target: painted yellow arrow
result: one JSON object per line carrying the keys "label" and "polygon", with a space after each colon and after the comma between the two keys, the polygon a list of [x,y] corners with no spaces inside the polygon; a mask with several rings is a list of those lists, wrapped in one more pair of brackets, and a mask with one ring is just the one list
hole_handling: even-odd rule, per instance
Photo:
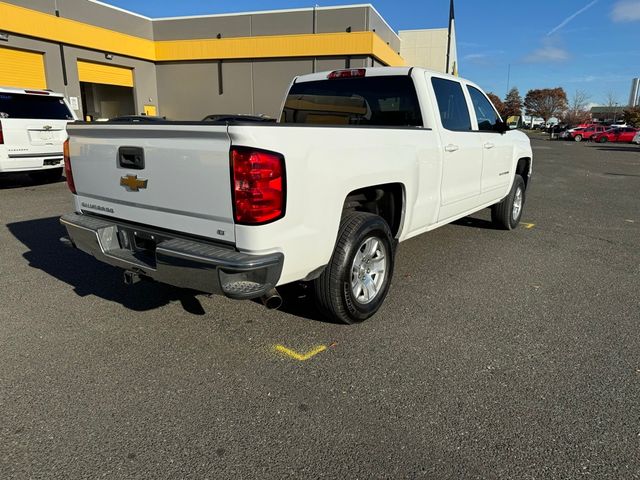
{"label": "painted yellow arrow", "polygon": [[525,227],[523,228],[530,229],[532,228],[536,225],[533,223],[529,223],[521,222],[521,226],[522,225]]}
{"label": "painted yellow arrow", "polygon": [[307,353],[301,354],[282,345],[276,345],[275,350],[288,356],[296,360],[301,361],[305,361],[322,352],[328,348],[324,345],[320,345],[309,351]]}

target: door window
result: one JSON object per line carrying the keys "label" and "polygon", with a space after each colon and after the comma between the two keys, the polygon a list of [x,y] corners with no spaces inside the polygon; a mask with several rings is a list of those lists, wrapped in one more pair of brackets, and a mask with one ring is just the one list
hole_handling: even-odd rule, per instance
{"label": "door window", "polygon": [[455,81],[439,78],[433,76],[431,80],[435,93],[443,127],[448,130],[457,131],[471,131],[471,126],[470,117],[465,97],[460,83]]}
{"label": "door window", "polygon": [[482,92],[476,88],[468,85],[468,88],[478,123],[478,130],[483,131],[495,131],[499,118],[495,110],[492,105]]}

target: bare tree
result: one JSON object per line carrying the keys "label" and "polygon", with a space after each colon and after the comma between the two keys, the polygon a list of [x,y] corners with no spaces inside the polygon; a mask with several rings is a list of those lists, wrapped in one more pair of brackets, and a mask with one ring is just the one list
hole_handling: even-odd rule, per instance
{"label": "bare tree", "polygon": [[618,101],[617,97],[614,92],[610,91],[606,93],[606,106],[609,107],[613,107],[617,106],[619,102]]}
{"label": "bare tree", "polygon": [[587,93],[581,90],[576,90],[569,103],[569,106],[563,118],[564,122],[569,125],[576,125],[588,121],[590,118],[590,113],[587,109],[590,97]]}

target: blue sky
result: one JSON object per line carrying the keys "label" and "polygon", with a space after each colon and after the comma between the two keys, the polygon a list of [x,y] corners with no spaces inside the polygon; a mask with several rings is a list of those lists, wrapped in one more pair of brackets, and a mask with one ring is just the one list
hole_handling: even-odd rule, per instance
{"label": "blue sky", "polygon": [[[478,83],[488,90],[504,96],[507,86],[507,72],[510,64],[510,86],[518,86],[523,96],[530,88],[563,87],[570,97],[576,90],[586,91],[594,104],[605,103],[608,93],[612,93],[621,105],[627,102],[632,78],[640,75],[640,0],[538,0],[533,2],[518,0],[455,0],[458,52],[461,75]],[[340,0],[272,0],[268,1],[248,0],[221,1],[201,0],[160,1],[156,0],[106,0],[110,4],[152,17],[222,13],[258,10],[310,7],[316,4],[325,6],[361,3],[357,0],[346,1]],[[446,27],[448,15],[448,0],[375,0],[371,2],[395,30]]]}

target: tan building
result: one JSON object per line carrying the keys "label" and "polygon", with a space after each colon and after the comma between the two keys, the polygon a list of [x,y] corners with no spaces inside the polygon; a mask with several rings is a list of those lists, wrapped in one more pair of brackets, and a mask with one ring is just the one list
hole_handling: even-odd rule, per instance
{"label": "tan building", "polygon": [[[238,113],[276,115],[285,92],[294,75],[343,68],[408,64],[401,56],[401,39],[371,4],[153,19],[93,0],[0,0],[0,85],[24,88],[48,88],[65,94],[80,117],[89,115],[95,119],[131,114],[159,114],[175,120],[198,120],[209,114]],[[432,39],[438,42],[429,54],[436,66],[439,54],[443,63],[446,53],[439,36]]]}
{"label": "tan building", "polygon": [[[449,32],[447,28],[439,29],[413,30],[403,30],[399,31],[399,36],[401,41],[400,54],[407,64],[443,72],[446,72],[446,54],[449,37]],[[457,73],[458,68],[457,53],[455,37],[455,29],[452,28],[451,43],[449,54],[449,71],[446,73]]]}

